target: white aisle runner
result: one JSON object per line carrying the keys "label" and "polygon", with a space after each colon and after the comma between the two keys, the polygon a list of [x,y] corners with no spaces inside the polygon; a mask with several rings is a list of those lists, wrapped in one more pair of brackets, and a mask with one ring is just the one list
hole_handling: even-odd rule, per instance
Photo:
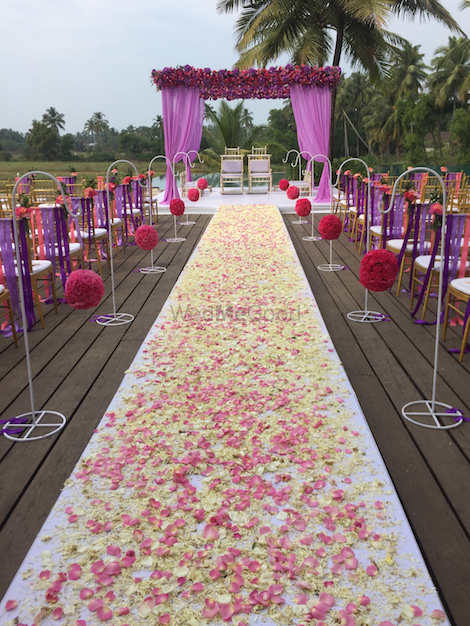
{"label": "white aisle runner", "polygon": [[65,626],[167,624],[178,626],[286,624],[326,626],[425,626],[449,624],[354,393],[339,362],[277,208],[267,205],[221,207],[214,217],[122,383],[119,390],[0,606],[1,625],[59,624]]}

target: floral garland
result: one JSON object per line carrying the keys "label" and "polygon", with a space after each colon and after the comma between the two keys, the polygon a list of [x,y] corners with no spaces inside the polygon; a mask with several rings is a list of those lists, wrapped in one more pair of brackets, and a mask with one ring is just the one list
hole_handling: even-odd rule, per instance
{"label": "floral garland", "polygon": [[56,623],[65,626],[128,625],[211,626],[299,625],[334,626],[432,626],[448,624],[417,557],[407,555],[395,501],[385,471],[375,462],[366,430],[353,411],[341,369],[306,287],[305,278],[276,206],[222,206],[212,220],[126,379],[127,383],[109,409],[70,478],[50,520],[35,543],[38,562],[27,558],[21,572],[22,588],[9,590],[2,625]]}
{"label": "floral garland", "polygon": [[341,77],[341,69],[337,67],[314,67],[305,65],[295,66],[288,64],[284,67],[256,68],[244,69],[218,70],[195,68],[189,65],[159,70],[152,70],[152,81],[158,89],[183,87],[200,89],[200,98],[216,100],[223,97],[228,100],[241,99],[269,99],[278,98],[285,99],[290,97],[290,86],[295,85],[334,88],[339,84]]}

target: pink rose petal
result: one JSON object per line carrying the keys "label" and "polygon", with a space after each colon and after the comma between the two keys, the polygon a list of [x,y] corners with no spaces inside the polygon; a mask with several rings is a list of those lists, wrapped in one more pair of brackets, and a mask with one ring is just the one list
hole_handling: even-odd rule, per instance
{"label": "pink rose petal", "polygon": [[112,618],[113,614],[113,612],[109,608],[105,606],[102,606],[97,609],[96,613],[98,618],[102,621],[106,621]]}
{"label": "pink rose petal", "polygon": [[6,602],[5,609],[8,611],[14,610],[18,605],[18,601],[14,600],[10,600]]}

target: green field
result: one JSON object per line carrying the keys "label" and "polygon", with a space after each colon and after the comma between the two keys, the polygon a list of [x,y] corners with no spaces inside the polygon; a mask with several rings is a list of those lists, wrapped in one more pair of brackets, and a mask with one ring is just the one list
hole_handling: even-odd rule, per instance
{"label": "green field", "polygon": [[[0,180],[4,181],[8,179],[13,183],[17,174],[22,175],[30,171],[43,171],[51,174],[55,176],[65,176],[69,175],[73,166],[73,171],[77,172],[78,178],[85,177],[94,177],[97,175],[105,175],[110,164],[109,162],[84,162],[70,163],[59,161],[12,161],[8,162],[0,161]],[[148,162],[133,161],[139,172],[145,172],[148,166]],[[156,163],[152,169],[157,173],[165,174],[165,166],[161,163]],[[126,172],[130,166],[125,163],[120,163],[117,167],[121,172]]]}

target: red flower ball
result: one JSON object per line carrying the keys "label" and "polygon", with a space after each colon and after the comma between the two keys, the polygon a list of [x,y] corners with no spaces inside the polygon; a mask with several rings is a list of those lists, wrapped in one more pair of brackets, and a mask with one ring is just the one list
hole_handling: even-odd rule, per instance
{"label": "red flower ball", "polygon": [[206,179],[205,178],[201,178],[197,180],[197,185],[199,189],[204,190],[208,187],[208,183]]}
{"label": "red flower ball", "polygon": [[97,306],[100,302],[104,294],[104,284],[102,278],[97,274],[91,270],[80,269],[72,272],[67,279],[65,287],[65,297],[68,304],[73,308],[83,310]]}
{"label": "red flower ball", "polygon": [[326,240],[334,240],[338,239],[341,233],[342,229],[342,222],[337,216],[333,215],[325,215],[320,221],[318,227],[319,232],[322,238]]}
{"label": "red flower ball", "polygon": [[185,209],[185,205],[184,203],[181,199],[175,198],[171,200],[170,205],[170,211],[173,215],[177,216],[181,216],[184,213]]}
{"label": "red flower ball", "polygon": [[371,291],[386,291],[393,285],[399,271],[398,263],[395,255],[392,252],[382,249],[370,251],[363,257],[360,268],[359,277],[361,284],[367,289]]}
{"label": "red flower ball", "polygon": [[195,188],[193,188],[188,190],[188,199],[193,202],[197,202],[199,199],[199,190]]}
{"label": "red flower ball", "polygon": [[286,191],[289,187],[289,181],[286,179],[281,179],[279,182],[279,189],[283,191]]}
{"label": "red flower ball", "polygon": [[311,211],[311,204],[310,202],[307,198],[297,199],[295,206],[295,210],[297,214],[301,217],[305,217],[309,215]]}
{"label": "red flower ball", "polygon": [[158,242],[158,233],[152,226],[148,225],[140,225],[135,232],[135,241],[138,247],[142,249],[147,251],[151,250],[155,248]]}
{"label": "red flower ball", "polygon": [[299,196],[299,191],[298,187],[294,186],[289,186],[289,188],[287,190],[287,196],[290,200],[294,200],[298,198]]}

